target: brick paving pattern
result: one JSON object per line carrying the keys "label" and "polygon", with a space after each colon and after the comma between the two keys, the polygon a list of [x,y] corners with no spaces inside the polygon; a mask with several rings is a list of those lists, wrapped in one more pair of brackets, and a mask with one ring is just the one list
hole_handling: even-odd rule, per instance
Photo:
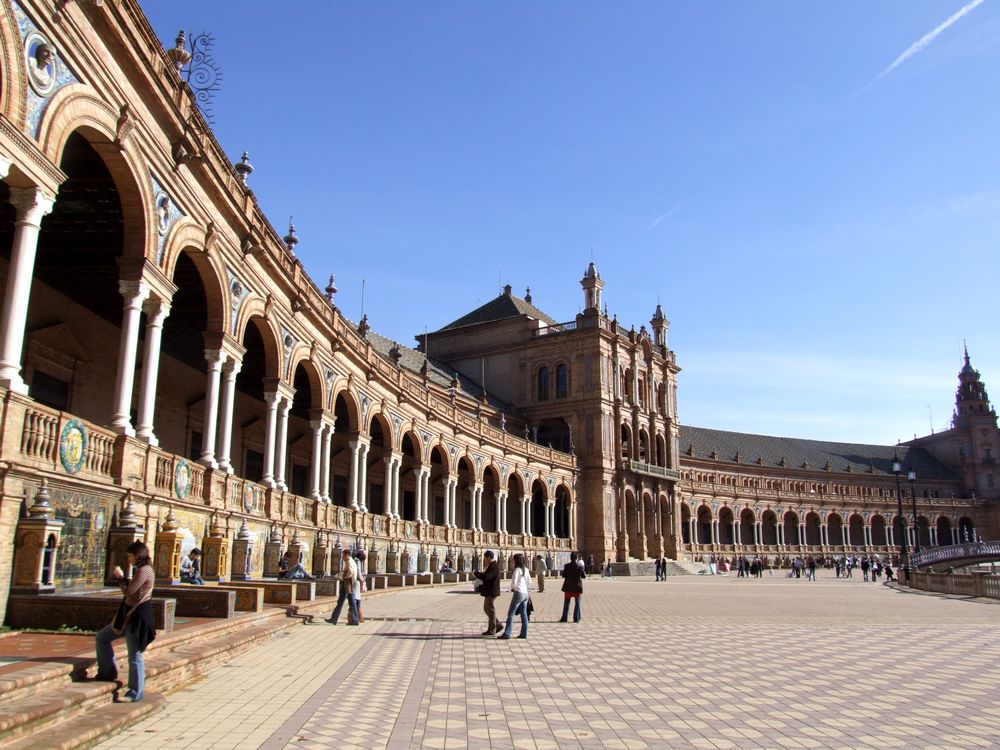
{"label": "brick paving pattern", "polygon": [[[480,599],[466,588],[402,591],[367,601],[362,627],[307,625],[255,649],[170,696],[168,708],[101,744],[99,748],[272,748],[533,748],[987,748],[1000,746],[1000,609],[994,604],[903,592],[859,581],[684,577],[667,581],[587,579],[582,624],[557,624],[562,609],[558,583],[533,596],[537,611],[527,640],[495,641],[479,636],[485,624]],[[506,613],[507,594],[497,602]]]}

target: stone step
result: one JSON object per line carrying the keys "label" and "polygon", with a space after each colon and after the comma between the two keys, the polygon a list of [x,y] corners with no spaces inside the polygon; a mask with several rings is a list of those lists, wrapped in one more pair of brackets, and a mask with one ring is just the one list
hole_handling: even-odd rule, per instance
{"label": "stone step", "polygon": [[[148,710],[143,706],[152,695],[138,704],[118,704],[113,701],[126,690],[112,682],[80,681],[84,674],[94,671],[92,658],[82,672],[79,664],[70,674],[63,669],[50,669],[47,676],[35,674],[30,685],[25,685],[15,694],[4,693],[0,701],[0,744],[18,742],[12,747],[81,747],[90,742],[88,733],[79,731],[81,718],[85,716],[89,725],[105,728],[97,736],[114,731],[145,712],[154,709],[162,699],[153,699]],[[261,614],[239,617],[195,628],[188,628],[158,637],[146,652],[146,690],[159,695],[226,660],[250,645],[263,642],[301,623],[302,619],[288,618],[282,609],[272,609]],[[119,661],[119,680],[127,686],[127,664],[124,640],[115,643]],[[135,713],[122,709],[124,705],[136,706]]]}

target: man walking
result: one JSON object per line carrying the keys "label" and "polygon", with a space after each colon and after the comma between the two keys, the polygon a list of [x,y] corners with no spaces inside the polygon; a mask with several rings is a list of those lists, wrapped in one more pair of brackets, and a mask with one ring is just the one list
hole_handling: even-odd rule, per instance
{"label": "man walking", "polygon": [[500,594],[500,572],[493,551],[487,549],[484,554],[485,570],[473,574],[482,582],[479,591],[484,598],[483,608],[488,620],[488,629],[481,634],[484,636],[493,636],[504,628],[496,622],[495,603]]}
{"label": "man walking", "polygon": [[540,593],[544,592],[544,580],[548,570],[545,561],[541,555],[536,555],[535,562],[535,571],[537,578],[538,592]]}
{"label": "man walking", "polygon": [[575,602],[574,615],[574,622],[579,623],[582,616],[581,608],[582,580],[587,576],[577,562],[578,557],[576,552],[572,552],[569,563],[564,566],[561,574],[563,578],[562,590],[564,594],[564,605],[560,622],[564,623],[568,622],[569,603],[572,598]]}
{"label": "man walking", "polygon": [[326,621],[332,624],[336,625],[346,599],[349,606],[349,625],[358,625],[359,619],[357,601],[354,597],[354,586],[358,576],[358,567],[351,555],[350,550],[344,549],[343,554],[341,568],[340,585],[337,603],[330,617]]}

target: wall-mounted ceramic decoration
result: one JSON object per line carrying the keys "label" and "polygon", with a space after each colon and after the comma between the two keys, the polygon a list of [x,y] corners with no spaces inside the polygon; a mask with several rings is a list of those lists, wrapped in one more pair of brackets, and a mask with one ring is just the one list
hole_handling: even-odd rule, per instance
{"label": "wall-mounted ceramic decoration", "polygon": [[60,461],[65,471],[74,475],[84,467],[88,442],[87,428],[82,423],[76,420],[70,420],[64,427],[60,436],[59,449]]}
{"label": "wall-mounted ceramic decoration", "polygon": [[174,490],[178,499],[185,500],[190,491],[192,482],[192,474],[190,465],[187,460],[182,459],[176,463],[174,473]]}

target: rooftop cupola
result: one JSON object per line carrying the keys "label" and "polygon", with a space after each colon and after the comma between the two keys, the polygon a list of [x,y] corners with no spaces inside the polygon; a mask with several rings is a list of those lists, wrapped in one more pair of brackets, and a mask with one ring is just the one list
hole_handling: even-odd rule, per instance
{"label": "rooftop cupola", "polygon": [[604,284],[594,263],[592,261],[588,266],[580,283],[583,289],[584,295],[584,314],[598,314],[602,306],[602,296]]}
{"label": "rooftop cupola", "polygon": [[669,326],[669,322],[664,315],[661,305],[658,303],[652,318],[650,322],[653,333],[653,339],[655,344],[663,347],[667,347],[667,334]]}

